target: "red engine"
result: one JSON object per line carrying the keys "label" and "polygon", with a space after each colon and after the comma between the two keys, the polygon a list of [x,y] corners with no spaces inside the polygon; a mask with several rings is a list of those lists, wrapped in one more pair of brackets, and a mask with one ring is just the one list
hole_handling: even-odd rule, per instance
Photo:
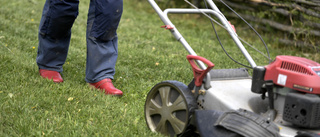
{"label": "red engine", "polygon": [[251,91],[255,93],[261,94],[264,96],[268,93],[270,108],[273,109],[274,107],[274,100],[273,95],[276,94],[273,90],[273,84],[280,86],[285,87],[292,89],[290,93],[282,94],[285,98],[284,104],[276,104],[279,105],[283,105],[282,115],[284,120],[291,123],[296,126],[306,128],[320,128],[320,64],[318,63],[304,58],[291,56],[277,56],[275,60],[270,64],[266,66],[258,66],[253,69],[252,84]]}
{"label": "red engine", "polygon": [[300,91],[305,92],[312,94],[320,94],[320,64],[318,63],[304,58],[291,56],[277,56],[275,60],[270,64],[266,66],[265,65],[266,70],[265,73],[264,80],[272,80],[275,84],[293,89]]}

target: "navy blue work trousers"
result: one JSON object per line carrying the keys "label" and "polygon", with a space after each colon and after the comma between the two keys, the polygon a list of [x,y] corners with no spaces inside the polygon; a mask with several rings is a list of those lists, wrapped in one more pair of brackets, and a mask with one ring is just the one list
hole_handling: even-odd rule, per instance
{"label": "navy blue work trousers", "polygon": [[[86,32],[87,51],[86,70],[86,82],[90,83],[94,83],[106,78],[111,78],[112,80],[115,73],[115,66],[118,54],[118,39],[116,31],[118,27],[123,9],[123,0],[90,0]],[[79,0],[46,0],[41,19],[39,29],[39,41],[38,54],[36,60],[40,69],[44,69],[62,72],[63,70],[62,66],[65,63],[69,47],[71,35],[71,28],[78,14],[78,10]]]}

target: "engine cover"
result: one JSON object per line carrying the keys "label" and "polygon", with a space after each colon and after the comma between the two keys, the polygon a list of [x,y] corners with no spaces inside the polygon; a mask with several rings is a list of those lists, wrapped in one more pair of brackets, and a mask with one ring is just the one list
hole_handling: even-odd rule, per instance
{"label": "engine cover", "polygon": [[269,65],[265,66],[266,70],[264,78],[265,82],[267,80],[271,80],[277,85],[278,85],[290,88],[296,90],[309,93],[312,94],[320,94],[320,64],[311,60],[305,58],[290,56],[277,56],[275,60],[271,63]]}
{"label": "engine cover", "polygon": [[289,122],[300,127],[311,128],[319,128],[320,126],[320,99],[319,95],[310,94],[298,93],[288,93],[285,100],[283,118],[284,120]]}

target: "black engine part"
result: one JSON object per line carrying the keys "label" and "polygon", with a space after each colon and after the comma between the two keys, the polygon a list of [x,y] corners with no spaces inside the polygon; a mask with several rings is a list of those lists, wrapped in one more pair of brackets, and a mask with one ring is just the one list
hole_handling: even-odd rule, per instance
{"label": "black engine part", "polygon": [[263,88],[265,81],[264,82],[265,71],[266,71],[265,67],[259,66],[258,66],[253,69],[252,82],[252,84],[251,91],[258,94],[263,94],[267,91],[265,90],[267,89]]}
{"label": "black engine part", "polygon": [[320,99],[319,95],[312,94],[294,93],[288,93],[285,100],[283,118],[284,120],[293,124],[300,127],[311,128],[319,128],[320,126]]}

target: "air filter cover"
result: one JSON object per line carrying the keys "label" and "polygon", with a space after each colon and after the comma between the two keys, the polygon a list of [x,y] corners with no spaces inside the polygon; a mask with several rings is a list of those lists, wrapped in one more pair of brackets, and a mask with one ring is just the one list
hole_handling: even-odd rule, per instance
{"label": "air filter cover", "polygon": [[319,128],[320,126],[320,99],[319,95],[310,94],[298,93],[290,93],[286,96],[285,105],[284,103],[283,119],[286,121],[298,126],[308,128]]}

